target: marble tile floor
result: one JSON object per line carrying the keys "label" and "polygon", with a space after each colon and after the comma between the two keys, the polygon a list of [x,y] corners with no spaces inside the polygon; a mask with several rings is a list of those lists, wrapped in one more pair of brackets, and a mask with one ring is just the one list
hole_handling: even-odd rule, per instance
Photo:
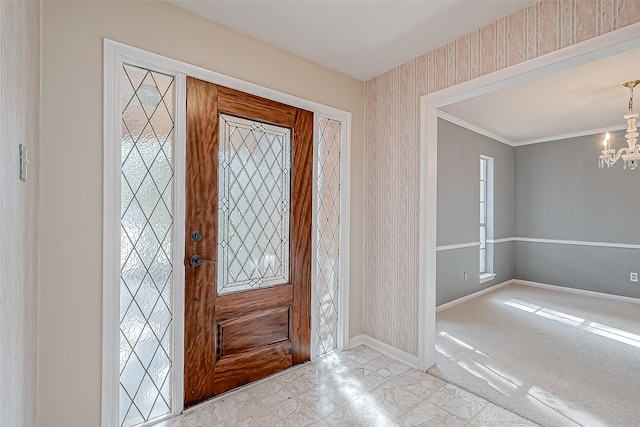
{"label": "marble tile floor", "polygon": [[537,426],[527,420],[428,374],[418,371],[366,346],[360,346],[347,351],[332,353],[315,362],[292,368],[282,373],[229,393],[187,410],[179,417],[156,425],[157,427],[290,426],[294,427],[311,426],[448,426],[452,427],[507,426]]}

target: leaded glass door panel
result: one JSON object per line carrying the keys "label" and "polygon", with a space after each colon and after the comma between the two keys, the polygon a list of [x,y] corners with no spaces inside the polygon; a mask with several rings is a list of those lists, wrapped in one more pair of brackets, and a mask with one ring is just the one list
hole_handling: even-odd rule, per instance
{"label": "leaded glass door panel", "polygon": [[240,291],[287,284],[289,280],[289,242],[291,139],[290,129],[253,120],[249,120],[220,113],[219,118],[218,198],[219,202],[218,231],[218,280],[217,287],[219,295]]}
{"label": "leaded glass door panel", "polygon": [[189,406],[218,394],[308,360],[310,356],[311,247],[313,155],[313,113],[195,79],[187,78],[187,149],[185,279],[185,406]]}

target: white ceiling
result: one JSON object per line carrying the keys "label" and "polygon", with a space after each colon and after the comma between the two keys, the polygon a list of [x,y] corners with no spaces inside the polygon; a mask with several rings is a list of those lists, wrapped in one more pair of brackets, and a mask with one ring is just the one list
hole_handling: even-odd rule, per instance
{"label": "white ceiling", "polygon": [[[367,80],[537,1],[533,0],[376,0],[218,0],[214,1],[192,0],[167,0],[211,20],[361,80]],[[513,146],[598,130],[623,128],[629,90],[621,86],[623,82],[640,78],[640,49],[636,49],[522,84],[483,95],[443,107],[442,111]],[[636,111],[640,110],[640,90],[638,90],[637,105]]]}
{"label": "white ceiling", "polygon": [[316,0],[312,1],[272,0],[251,1],[247,0],[224,1],[170,0],[170,2],[241,33],[247,34],[300,56],[359,79],[367,80],[396,67],[429,51],[536,2],[531,0],[422,0],[404,1],[382,0],[372,1]]}
{"label": "white ceiling", "polygon": [[[625,123],[623,116],[627,113],[629,90],[621,85],[626,81],[640,79],[640,49],[635,49],[623,53],[611,56],[522,84],[476,97],[441,108],[445,112],[505,139],[512,145],[518,145],[555,139],[559,136],[583,133],[594,133],[587,131],[609,129],[621,129]],[[638,90],[635,106],[635,111],[640,110],[640,90]]]}

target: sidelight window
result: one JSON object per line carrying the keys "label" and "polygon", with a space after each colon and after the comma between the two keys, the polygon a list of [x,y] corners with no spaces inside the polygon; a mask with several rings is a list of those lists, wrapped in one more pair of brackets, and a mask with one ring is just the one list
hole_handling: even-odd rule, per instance
{"label": "sidelight window", "polygon": [[134,426],[171,413],[172,329],[172,311],[171,304],[173,267],[171,261],[172,248],[173,202],[174,77],[145,69],[125,64],[121,72],[120,83],[122,129],[121,138],[121,213],[120,228],[121,258],[120,262],[119,421],[120,426]]}
{"label": "sidelight window", "polygon": [[315,276],[316,290],[315,294],[316,310],[315,315],[319,325],[316,329],[315,352],[316,357],[338,348],[338,292],[340,284],[340,201],[341,197],[340,186],[340,171],[342,122],[320,116],[319,120],[318,145],[318,165],[316,207],[316,269]]}

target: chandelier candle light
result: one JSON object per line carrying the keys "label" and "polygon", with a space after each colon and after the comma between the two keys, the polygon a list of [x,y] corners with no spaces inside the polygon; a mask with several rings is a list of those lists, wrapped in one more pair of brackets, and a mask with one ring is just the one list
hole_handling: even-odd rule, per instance
{"label": "chandelier candle light", "polygon": [[628,113],[624,117],[628,123],[627,132],[625,136],[628,144],[628,148],[622,148],[617,151],[609,146],[610,135],[608,131],[603,141],[603,149],[598,162],[599,167],[603,168],[605,164],[610,167],[622,158],[624,162],[624,169],[628,168],[632,170],[637,168],[640,157],[640,145],[636,145],[639,134],[635,124],[640,113],[633,113],[633,91],[634,87],[640,84],[640,80],[634,80],[622,84],[630,90],[630,94],[628,108]]}

